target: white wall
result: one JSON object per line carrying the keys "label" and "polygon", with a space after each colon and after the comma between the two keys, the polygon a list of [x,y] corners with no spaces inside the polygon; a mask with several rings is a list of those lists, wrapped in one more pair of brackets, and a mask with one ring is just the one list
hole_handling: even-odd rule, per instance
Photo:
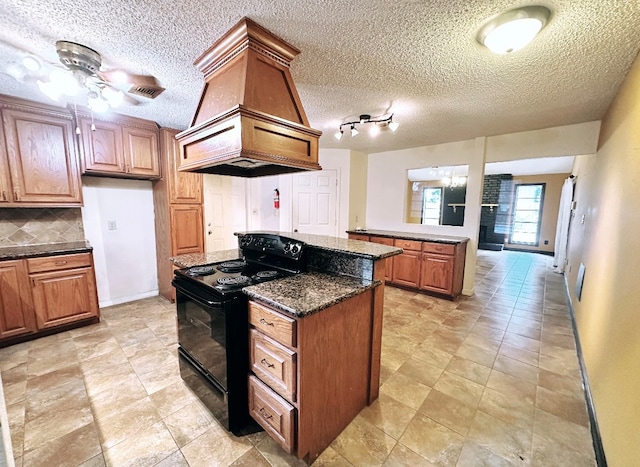
{"label": "white wall", "polygon": [[[468,295],[473,292],[482,189],[485,162],[489,162],[557,156],[588,154],[596,152],[600,121],[504,135],[481,137],[475,139],[389,152],[370,154],[368,162],[366,228],[409,232],[461,236],[471,238],[468,245],[463,292]],[[430,226],[405,223],[405,217],[407,169],[423,167],[459,165],[469,164],[465,218],[463,227],[445,226]]]}
{"label": "white wall", "polygon": [[[152,186],[150,181],[128,180],[84,176],[83,181],[84,206],[82,210],[83,223],[85,234],[93,248],[99,303],[103,307],[156,295],[158,294]],[[115,221],[116,230],[109,230],[109,221]]]}

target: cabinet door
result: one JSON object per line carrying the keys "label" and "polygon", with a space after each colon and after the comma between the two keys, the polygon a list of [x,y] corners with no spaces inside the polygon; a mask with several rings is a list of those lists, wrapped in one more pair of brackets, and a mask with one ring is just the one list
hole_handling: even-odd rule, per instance
{"label": "cabinet door", "polygon": [[190,253],[202,253],[204,249],[203,214],[201,205],[170,205],[172,256]]}
{"label": "cabinet door", "polygon": [[95,279],[93,269],[89,267],[32,274],[29,276],[32,282],[33,301],[38,329],[44,329],[70,323],[85,319],[99,316]]}
{"label": "cabinet door", "polygon": [[25,262],[21,260],[14,261],[4,261],[0,262],[0,339],[31,333],[36,331],[35,319],[31,305],[29,284]]}
{"label": "cabinet door", "polygon": [[420,279],[420,288],[446,294],[452,294],[453,273],[454,265],[454,257],[446,255],[428,254],[424,253],[422,257],[422,269]]}
{"label": "cabinet door", "polygon": [[178,172],[179,162],[179,146],[175,138],[177,131],[163,129],[161,132],[161,150],[166,160],[166,164],[167,172],[163,174],[167,182],[167,187],[169,199],[169,203],[174,204],[180,203],[191,204],[202,204],[203,200],[203,186],[202,173]]}
{"label": "cabinet door", "polygon": [[121,127],[113,123],[98,121],[93,121],[90,119],[81,119],[81,130],[82,144],[84,151],[83,171],[87,173],[95,172],[102,173],[121,173],[125,172],[122,134]]}
{"label": "cabinet door", "polygon": [[421,252],[407,250],[399,255],[393,257],[393,273],[392,282],[398,284],[416,288],[418,287],[420,275],[420,268]]}
{"label": "cabinet door", "polygon": [[139,128],[127,127],[122,127],[124,142],[124,153],[125,157],[126,173],[133,175],[141,175],[147,178],[160,178],[159,152],[158,145],[158,135],[156,131]]}
{"label": "cabinet door", "polygon": [[361,234],[357,234],[349,233],[348,236],[349,239],[365,241],[369,241],[370,239],[368,235]]}
{"label": "cabinet door", "polygon": [[[12,190],[10,182],[9,173],[8,160],[6,152],[6,147],[3,128],[0,125],[0,207],[4,203],[12,200]],[[0,111],[0,116],[2,115]]]}
{"label": "cabinet door", "polygon": [[3,122],[10,175],[13,190],[13,201],[27,204],[65,206],[80,206],[82,202],[81,185],[74,140],[74,132],[71,119],[22,111],[4,109],[3,114]]}

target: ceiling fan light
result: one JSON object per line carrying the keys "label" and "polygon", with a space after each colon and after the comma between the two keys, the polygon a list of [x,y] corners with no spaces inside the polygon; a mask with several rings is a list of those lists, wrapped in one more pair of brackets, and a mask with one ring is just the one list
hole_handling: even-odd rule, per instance
{"label": "ceiling fan light", "polygon": [[50,82],[54,84],[59,90],[62,93],[69,96],[75,96],[78,92],[80,88],[77,81],[72,74],[63,71],[58,69],[56,69],[51,72],[50,77]]}
{"label": "ceiling fan light", "polygon": [[22,63],[24,67],[28,70],[33,72],[39,70],[41,66],[40,61],[36,58],[30,55],[26,55],[22,60]]}
{"label": "ceiling fan light", "polygon": [[93,111],[97,113],[103,113],[109,110],[109,105],[107,101],[100,96],[96,94],[93,97],[90,92],[90,94],[88,97],[88,107]]}
{"label": "ceiling fan light", "polygon": [[124,100],[124,96],[122,91],[113,89],[106,86],[102,91],[102,95],[112,109],[120,106]]}
{"label": "ceiling fan light", "polygon": [[538,6],[528,6],[507,11],[491,19],[484,24],[479,31],[477,37],[478,41],[497,54],[507,54],[522,49],[532,41],[538,33],[546,24],[550,15],[550,11],[546,7]]}
{"label": "ceiling fan light", "polygon": [[399,123],[391,121],[388,126],[392,132],[395,132],[399,126]]}
{"label": "ceiling fan light", "polygon": [[342,139],[343,135],[343,131],[341,130],[340,130],[334,134],[334,136],[339,142]]}
{"label": "ceiling fan light", "polygon": [[38,79],[36,82],[40,90],[44,95],[57,102],[60,96],[60,90],[56,85],[51,82],[44,82]]}

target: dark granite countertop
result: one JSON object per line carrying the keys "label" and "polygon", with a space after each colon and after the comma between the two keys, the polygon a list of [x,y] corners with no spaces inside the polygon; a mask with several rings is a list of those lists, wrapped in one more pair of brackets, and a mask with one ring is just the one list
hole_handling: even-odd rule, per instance
{"label": "dark granite countertop", "polygon": [[82,241],[80,242],[72,242],[45,244],[4,247],[0,247],[0,260],[8,260],[47,256],[89,252],[93,250],[88,241]]}
{"label": "dark granite countertop", "polygon": [[372,229],[370,230],[348,230],[347,233],[384,237],[391,237],[409,240],[426,241],[437,243],[447,243],[452,244],[465,243],[469,241],[469,237],[461,237],[441,235],[425,233],[416,233],[395,231],[377,230]]}
{"label": "dark granite countertop", "polygon": [[252,298],[271,306],[275,309],[299,318],[315,313],[379,285],[381,281],[370,281],[343,276],[312,272],[295,275],[281,279],[250,286],[243,288],[243,292]]}
{"label": "dark granite countertop", "polygon": [[400,254],[402,253],[402,249],[390,246],[351,240],[344,238],[293,232],[260,231],[261,232],[236,232],[235,235],[241,236],[247,233],[263,233],[274,234],[283,236],[304,242],[308,247],[321,249],[376,260]]}
{"label": "dark granite countertop", "polygon": [[242,255],[239,249],[230,249],[232,250],[227,250],[203,253],[184,254],[168,258],[177,267],[182,268],[208,264],[213,263],[232,260],[241,258]]}

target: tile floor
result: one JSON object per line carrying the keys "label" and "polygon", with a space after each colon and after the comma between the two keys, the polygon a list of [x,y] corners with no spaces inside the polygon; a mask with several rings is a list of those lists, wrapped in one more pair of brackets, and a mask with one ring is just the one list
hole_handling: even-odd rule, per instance
{"label": "tile floor", "polygon": [[[488,466],[534,465],[595,466],[594,454],[562,276],[550,271],[550,257],[533,254],[479,251],[476,294],[453,302],[390,287],[385,292],[381,388],[379,400],[363,410],[313,465],[350,466]],[[159,297],[102,309],[102,323],[0,349],[0,362],[16,466],[279,466],[303,464],[286,454],[263,433],[237,438],[225,432],[180,380],[177,363],[174,305]]]}

